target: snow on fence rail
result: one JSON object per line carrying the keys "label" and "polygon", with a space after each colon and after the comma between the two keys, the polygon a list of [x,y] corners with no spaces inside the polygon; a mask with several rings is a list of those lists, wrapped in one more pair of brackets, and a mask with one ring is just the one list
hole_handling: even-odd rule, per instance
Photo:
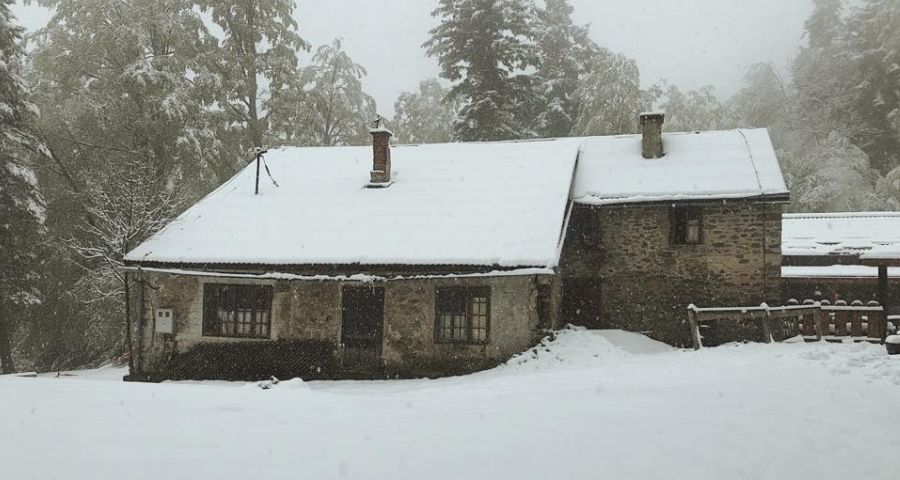
{"label": "snow on fence rail", "polygon": [[864,304],[858,300],[848,305],[845,301],[838,301],[833,305],[827,301],[806,300],[803,304],[792,298],[786,306],[772,307],[764,303],[757,307],[699,308],[692,304],[688,308],[688,316],[694,349],[699,349],[703,347],[700,325],[706,323],[729,321],[740,323],[745,322],[759,322],[763,328],[765,342],[783,341],[800,335],[807,341],[841,341],[845,339],[884,343],[889,330],[895,329],[895,324],[889,323],[883,307],[874,301]]}

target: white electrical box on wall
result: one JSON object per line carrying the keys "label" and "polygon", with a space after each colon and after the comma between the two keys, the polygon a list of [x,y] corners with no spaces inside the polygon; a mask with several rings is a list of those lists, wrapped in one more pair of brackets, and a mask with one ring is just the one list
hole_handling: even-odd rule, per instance
{"label": "white electrical box on wall", "polygon": [[156,310],[155,327],[155,333],[160,334],[174,334],[174,310],[161,308]]}

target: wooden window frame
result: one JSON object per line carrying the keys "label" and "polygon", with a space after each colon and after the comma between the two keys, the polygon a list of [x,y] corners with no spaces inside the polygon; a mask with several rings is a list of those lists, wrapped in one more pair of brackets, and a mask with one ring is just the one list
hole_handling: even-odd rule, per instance
{"label": "wooden window frame", "polygon": [[[490,343],[491,321],[491,287],[435,287],[434,339],[436,344],[461,345],[486,345]],[[465,338],[454,338],[453,330],[458,330],[454,325],[449,328],[451,332],[448,339],[447,329],[442,323],[443,314],[455,315],[464,314],[465,323],[463,327],[465,334]],[[476,333],[483,329],[475,327],[475,315],[476,299],[484,299],[485,314],[484,325],[484,338],[480,339]],[[463,311],[441,311],[447,304],[453,302],[453,296],[458,301],[462,300],[464,307]]]}
{"label": "wooden window frame", "polygon": [[[704,226],[705,222],[705,217],[703,209],[699,207],[695,207],[675,206],[670,211],[670,244],[678,246],[685,246],[700,245],[704,244],[705,238]],[[696,222],[698,231],[696,240],[689,240],[688,230],[692,222]]]}
{"label": "wooden window frame", "polygon": [[[202,333],[203,337],[216,338],[234,338],[267,340],[272,338],[272,308],[273,286],[267,285],[209,284],[205,284],[203,294],[203,318]],[[231,319],[227,322],[222,320],[223,313]]]}

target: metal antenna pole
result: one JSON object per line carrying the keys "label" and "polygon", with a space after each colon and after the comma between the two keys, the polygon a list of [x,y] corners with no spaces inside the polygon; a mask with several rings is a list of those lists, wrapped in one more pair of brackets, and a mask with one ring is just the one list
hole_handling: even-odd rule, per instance
{"label": "metal antenna pole", "polygon": [[260,166],[260,162],[262,154],[262,150],[257,147],[256,156],[256,168],[255,191],[255,195],[259,195],[259,186]]}

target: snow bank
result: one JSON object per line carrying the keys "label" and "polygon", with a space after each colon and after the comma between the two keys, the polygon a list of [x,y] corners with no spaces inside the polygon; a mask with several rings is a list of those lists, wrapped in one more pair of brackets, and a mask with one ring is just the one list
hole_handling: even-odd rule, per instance
{"label": "snow bank", "polygon": [[887,355],[885,347],[879,344],[846,342],[841,344],[836,344],[831,348],[805,349],[795,353],[798,359],[809,361],[815,365],[810,368],[822,369],[836,376],[855,376],[872,383],[900,385],[900,359]]}
{"label": "snow bank", "polygon": [[622,361],[634,355],[666,353],[676,350],[663,343],[654,341],[643,335],[615,330],[591,331],[578,327],[571,327],[543,339],[538,346],[513,358],[507,362],[507,367],[537,370],[565,367],[589,367],[601,365],[613,361]]}
{"label": "snow bank", "polygon": [[368,382],[282,382],[266,391],[253,384],[238,384],[246,388],[187,384],[144,385],[71,379],[0,377],[0,477],[14,479],[110,480],[114,479],[157,480],[161,478],[280,479],[532,479],[761,479],[895,479],[900,438],[895,431],[900,415],[892,406],[900,396],[900,358],[888,358],[882,345],[814,344],[733,345],[696,352],[670,349],[630,334],[571,330],[562,333],[530,359],[525,358],[483,374],[439,380]]}

